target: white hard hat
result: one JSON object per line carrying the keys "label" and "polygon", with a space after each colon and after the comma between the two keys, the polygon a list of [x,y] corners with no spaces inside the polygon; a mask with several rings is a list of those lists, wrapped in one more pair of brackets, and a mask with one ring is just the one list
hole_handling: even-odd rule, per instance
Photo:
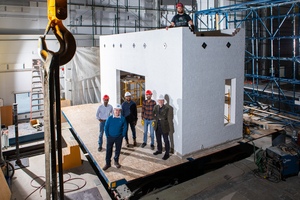
{"label": "white hard hat", "polygon": [[131,96],[131,93],[130,92],[126,92],[125,95],[125,97],[130,96]]}
{"label": "white hard hat", "polygon": [[120,104],[116,104],[114,107],[114,109],[122,109],[121,105]]}
{"label": "white hard hat", "polygon": [[159,95],[158,99],[156,100],[164,100],[164,96],[163,95]]}

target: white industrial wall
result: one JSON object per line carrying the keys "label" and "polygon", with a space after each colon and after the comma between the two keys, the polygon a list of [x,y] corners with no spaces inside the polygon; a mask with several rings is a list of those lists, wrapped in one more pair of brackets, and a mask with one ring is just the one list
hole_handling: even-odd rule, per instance
{"label": "white industrial wall", "polygon": [[30,31],[32,35],[33,33],[34,35],[33,31],[38,31],[42,30],[46,28],[48,22],[47,13],[47,2],[36,2],[32,1],[29,5],[26,5],[27,2],[22,6],[5,5],[5,3],[1,3],[0,8],[0,14],[4,17],[0,17],[0,19],[1,29],[0,27],[1,32],[5,34],[7,31],[16,30],[22,30],[23,35],[24,34],[26,33],[31,34],[27,31]]}
{"label": "white industrial wall", "polygon": [[[4,106],[8,105],[12,105],[14,103],[14,93],[23,93],[31,91],[31,77],[32,59],[39,59],[38,50],[38,41],[39,35],[1,35],[0,38],[0,98],[4,98]],[[51,50],[56,52],[59,48],[59,44],[57,40],[53,35],[49,35],[46,40],[47,48]],[[89,46],[89,40],[85,40],[85,38],[90,38],[90,36],[78,36],[74,38],[76,39],[77,46]]]}
{"label": "white industrial wall", "polygon": [[[3,35],[2,37],[1,35],[0,48],[0,97],[4,99],[4,104],[5,106],[14,104],[14,93],[23,93],[31,91],[31,77],[32,59],[39,59],[37,48],[38,48],[38,43],[37,36],[23,36],[21,35],[17,36],[13,36]],[[48,42],[48,48],[53,48],[51,49],[57,50],[56,45],[56,41]]]}
{"label": "white industrial wall", "polygon": [[[245,34],[243,28],[236,36],[222,37],[189,37],[189,32],[184,30],[183,33],[183,87],[183,118],[182,122],[183,126],[183,155],[193,152],[203,148],[206,148],[242,137],[243,92],[244,72],[244,54]],[[225,79],[235,79],[235,83],[232,84],[231,101],[231,122],[235,122],[224,126],[224,113],[225,91]],[[204,42],[207,45],[205,49],[201,46]],[[226,46],[228,42],[231,44],[230,49]]]}
{"label": "white industrial wall", "polygon": [[[100,61],[101,91],[102,95],[107,94],[110,96],[110,104],[120,103],[120,96],[118,96],[120,92],[119,81],[120,77],[118,71],[120,70],[145,76],[145,90],[149,90],[153,91],[153,99],[157,99],[160,94],[165,95],[169,102],[166,102],[170,108],[170,116],[172,116],[171,127],[173,133],[170,134],[172,147],[178,152],[182,151],[181,135],[182,133],[182,123],[179,121],[182,117],[181,102],[177,100],[182,98],[182,28],[177,29],[148,31],[106,36],[100,36]],[[135,44],[135,48],[133,48],[133,44]]]}

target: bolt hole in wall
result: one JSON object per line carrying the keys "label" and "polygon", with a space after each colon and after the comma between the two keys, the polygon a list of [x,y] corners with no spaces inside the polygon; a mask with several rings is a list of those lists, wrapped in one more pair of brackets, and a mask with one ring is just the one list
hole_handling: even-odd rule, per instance
{"label": "bolt hole in wall", "polygon": [[224,126],[235,123],[235,117],[236,99],[236,80],[235,78],[233,79],[225,79],[225,94],[224,113]]}
{"label": "bolt hole in wall", "polygon": [[120,81],[121,99],[121,103],[122,103],[126,100],[124,96],[126,92],[130,92],[131,94],[131,98],[137,105],[137,107],[141,107],[142,105],[143,100],[145,100],[145,76],[140,75],[127,72],[123,71],[120,71]]}

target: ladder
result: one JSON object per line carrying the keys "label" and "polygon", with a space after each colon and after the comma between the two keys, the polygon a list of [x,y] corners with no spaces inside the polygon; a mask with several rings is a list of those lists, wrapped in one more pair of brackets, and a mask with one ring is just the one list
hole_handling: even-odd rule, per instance
{"label": "ladder", "polygon": [[42,68],[43,66],[43,62],[39,59],[33,59],[32,62],[32,75],[31,94],[31,103],[30,120],[42,118],[44,117],[44,97],[43,78],[43,72]]}

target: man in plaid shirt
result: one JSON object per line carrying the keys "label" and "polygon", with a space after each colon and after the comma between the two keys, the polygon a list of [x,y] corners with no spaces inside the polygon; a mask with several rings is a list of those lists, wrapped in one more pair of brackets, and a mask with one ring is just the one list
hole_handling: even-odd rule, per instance
{"label": "man in plaid shirt", "polygon": [[152,114],[154,106],[156,105],[156,101],[155,101],[151,99],[152,95],[152,91],[148,90],[146,92],[146,97],[147,99],[143,101],[142,107],[142,111],[141,115],[142,119],[142,125],[144,125],[144,131],[143,144],[140,146],[143,148],[146,146],[147,142],[148,124],[150,127],[151,145],[151,149],[154,150],[154,131]]}

